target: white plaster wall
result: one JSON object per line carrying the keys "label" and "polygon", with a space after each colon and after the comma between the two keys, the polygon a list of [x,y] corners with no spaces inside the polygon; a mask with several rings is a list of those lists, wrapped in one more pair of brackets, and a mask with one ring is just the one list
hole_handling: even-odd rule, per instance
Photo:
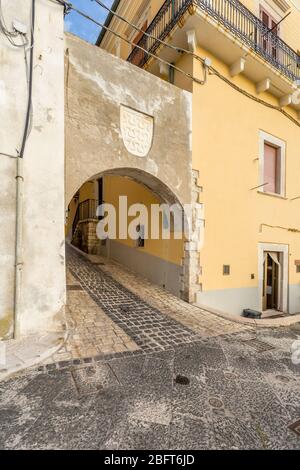
{"label": "white plaster wall", "polygon": [[[261,312],[260,298],[261,298],[259,289],[255,287],[252,288],[242,288],[218,290],[202,292],[197,294],[197,300],[196,302],[199,307],[210,309],[228,314],[241,315],[244,309],[250,309]],[[288,304],[287,313],[292,315],[300,313],[300,304],[299,285],[288,285]]]}
{"label": "white plaster wall", "polygon": [[244,309],[252,309],[258,311],[259,309],[259,299],[258,288],[255,287],[251,288],[242,288],[230,289],[216,290],[197,293],[197,298],[196,302],[200,307],[214,310],[225,313],[236,315],[241,315]]}
{"label": "white plaster wall", "polygon": [[291,314],[296,314],[300,313],[300,293],[299,284],[293,285],[289,284],[289,307],[288,312]]}
{"label": "white plaster wall", "polygon": [[[24,160],[24,221],[23,225],[24,263],[22,283],[21,333],[25,335],[58,328],[61,324],[61,315],[65,300],[64,224],[64,58],[63,7],[48,0],[36,0],[36,23],[34,57],[32,129],[27,144]],[[27,98],[27,88],[24,55],[23,50],[12,47],[4,36],[0,34],[0,102],[1,116],[0,139],[0,151],[14,155],[20,147],[24,127]],[[0,209],[0,339],[1,337],[1,322],[7,315],[12,316],[14,275],[14,255],[16,168],[16,160],[0,155],[1,200]],[[14,18],[26,24],[30,30],[30,22],[31,0],[2,0],[3,12],[8,28]]]}

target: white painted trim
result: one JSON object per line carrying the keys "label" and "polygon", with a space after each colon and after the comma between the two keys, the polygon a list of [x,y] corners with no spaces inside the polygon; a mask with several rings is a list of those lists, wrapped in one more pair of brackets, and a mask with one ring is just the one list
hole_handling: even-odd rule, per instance
{"label": "white painted trim", "polygon": [[283,96],[282,96],[279,101],[279,104],[281,108],[291,105],[293,97],[293,95],[292,94],[288,94]]}
{"label": "white painted trim", "polygon": [[281,174],[280,189],[280,193],[272,193],[264,191],[264,187],[259,191],[265,194],[271,194],[278,195],[284,197],[286,196],[286,186],[285,182],[286,178],[286,143],[282,140],[272,135],[267,133],[261,130],[259,132],[259,186],[265,185],[266,181],[264,181],[264,147],[266,142],[280,149],[280,162]]}
{"label": "white painted trim", "polygon": [[254,13],[257,17],[261,19],[261,15],[260,14],[261,10],[261,6],[266,12],[270,13],[269,14],[276,23],[280,23],[278,27],[279,34],[279,38],[286,39],[286,25],[284,21],[281,24],[280,21],[282,20],[286,13],[284,13],[280,7],[272,0],[256,0],[256,4],[254,9]]}
{"label": "white painted trim", "polygon": [[271,80],[268,78],[265,79],[256,84],[256,87],[257,93],[262,93],[267,91],[270,90],[271,84]]}
{"label": "white painted trim", "polygon": [[160,62],[159,65],[159,72],[162,77],[168,78],[169,76],[169,74],[170,66],[164,63]]}
{"label": "white painted trim", "polygon": [[263,312],[263,291],[264,269],[264,252],[277,252],[283,254],[282,285],[281,293],[282,299],[281,297],[282,310],[284,313],[288,313],[288,287],[289,265],[289,246],[280,244],[259,243],[258,256],[258,280],[259,284],[258,288],[259,298],[259,310]]}
{"label": "white painted trim", "polygon": [[290,1],[299,12],[300,12],[300,5],[299,0],[290,0]]}
{"label": "white painted trim", "polygon": [[194,29],[186,32],[187,39],[189,50],[195,53],[197,49],[198,43],[196,32]]}
{"label": "white painted trim", "polygon": [[231,65],[230,69],[230,73],[232,77],[234,77],[244,72],[245,70],[246,59],[244,58],[239,58],[235,63]]}
{"label": "white painted trim", "polygon": [[[260,18],[260,7],[261,7],[268,12],[271,17],[278,23],[284,16],[284,14],[282,10],[274,1],[270,0],[256,0],[256,5],[255,10],[256,10],[255,14]],[[283,25],[284,24],[280,24],[280,30]]]}

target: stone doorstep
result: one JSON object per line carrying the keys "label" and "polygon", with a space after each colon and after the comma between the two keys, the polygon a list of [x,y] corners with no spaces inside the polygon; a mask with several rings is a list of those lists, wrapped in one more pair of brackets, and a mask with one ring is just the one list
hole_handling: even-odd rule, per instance
{"label": "stone doorstep", "polygon": [[268,328],[279,328],[294,325],[300,322],[300,314],[289,315],[278,318],[252,319],[236,315],[221,311],[199,304],[195,304],[195,307],[199,308],[199,310],[209,314],[213,313],[215,315],[230,322],[233,322],[238,324],[242,324],[254,327]]}
{"label": "stone doorstep", "polygon": [[0,382],[7,379],[15,374],[27,369],[38,365],[44,362],[49,358],[60,350],[67,338],[67,331],[59,331],[55,332],[51,332],[38,336],[30,336],[17,340],[11,340],[3,342],[6,348],[6,366],[0,366]]}

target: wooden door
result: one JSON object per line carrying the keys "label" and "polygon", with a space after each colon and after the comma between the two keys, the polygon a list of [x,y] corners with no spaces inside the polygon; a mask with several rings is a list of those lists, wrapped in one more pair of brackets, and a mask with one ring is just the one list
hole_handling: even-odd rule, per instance
{"label": "wooden door", "polygon": [[263,291],[263,310],[280,310],[280,294],[281,278],[280,280],[281,272],[281,268],[278,253],[272,252],[266,252],[264,259],[264,268]]}
{"label": "wooden door", "polygon": [[271,30],[274,35],[266,33],[262,35],[261,41],[263,49],[271,56],[275,59],[279,58],[278,57],[278,48],[275,35],[279,37],[280,33],[280,27],[276,25],[278,23],[266,10],[261,7],[260,13],[263,24],[270,30]]}

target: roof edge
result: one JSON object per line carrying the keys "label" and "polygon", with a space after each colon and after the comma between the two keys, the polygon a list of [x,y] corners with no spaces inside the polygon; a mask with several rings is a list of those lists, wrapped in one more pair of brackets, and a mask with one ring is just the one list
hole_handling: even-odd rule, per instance
{"label": "roof edge", "polygon": [[[96,46],[100,46],[105,35],[107,31],[106,32],[105,28],[102,28],[95,44]],[[109,13],[105,21],[104,26],[109,27],[110,24],[114,16],[112,12],[109,12]],[[122,0],[114,0],[114,1],[110,9],[114,12],[116,11],[121,1]]]}

